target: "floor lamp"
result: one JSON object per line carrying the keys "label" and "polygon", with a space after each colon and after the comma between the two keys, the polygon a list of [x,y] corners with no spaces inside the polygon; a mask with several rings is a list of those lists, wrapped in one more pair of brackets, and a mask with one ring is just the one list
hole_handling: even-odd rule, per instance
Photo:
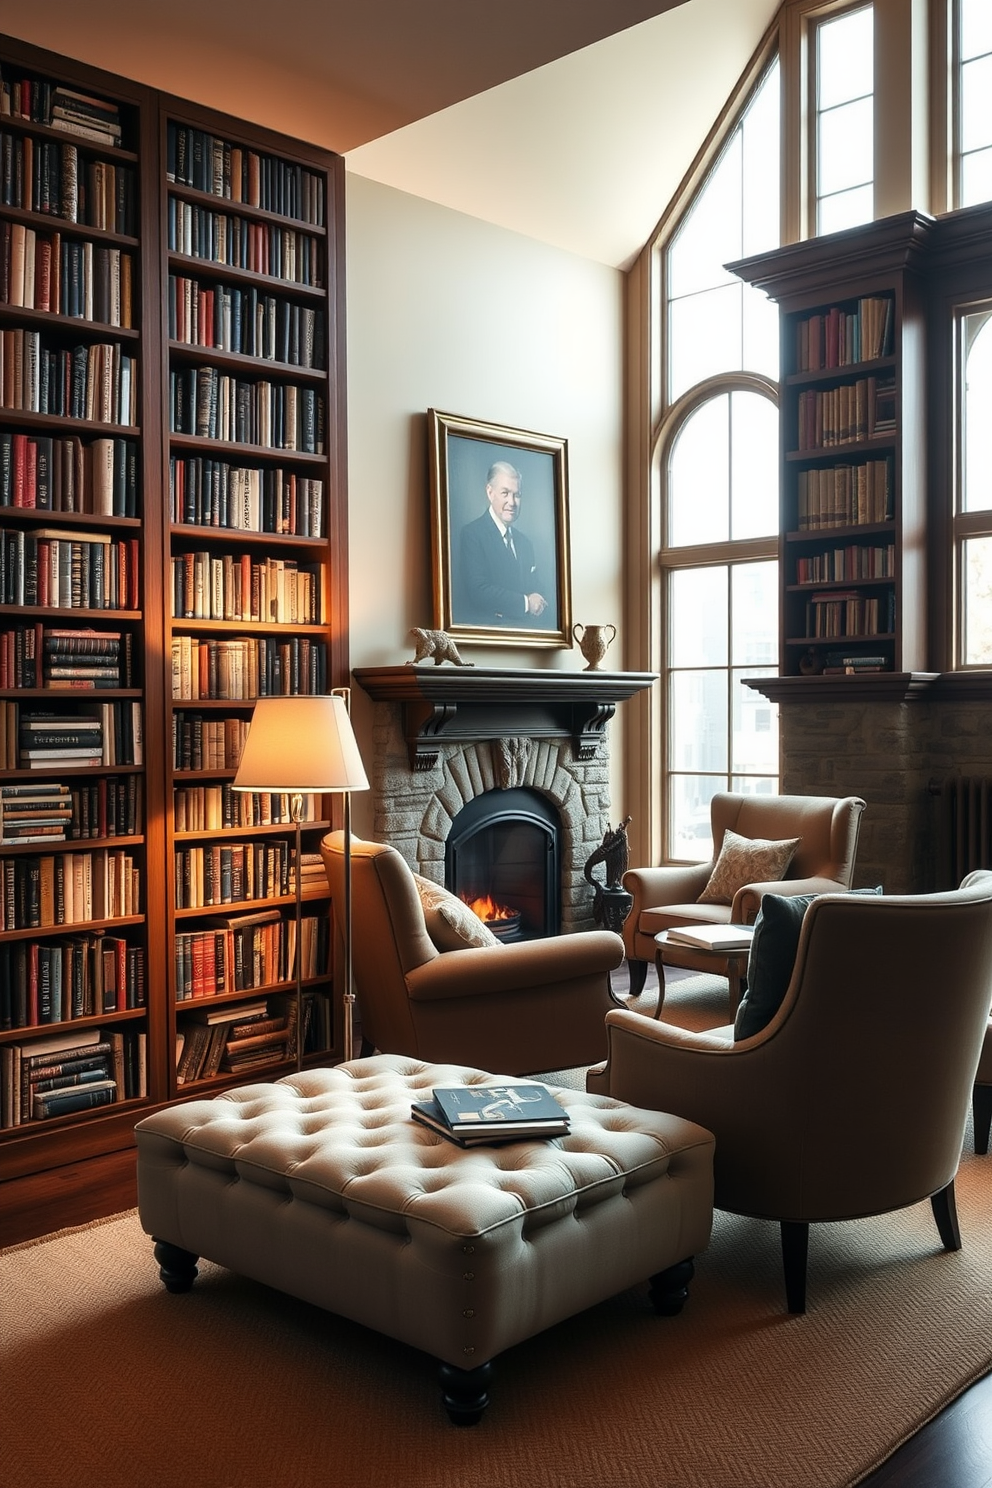
{"label": "floor lamp", "polygon": [[345,1061],[353,1058],[353,986],[351,908],[351,792],[370,788],[351,725],[349,711],[350,689],[339,689],[326,696],[281,696],[257,700],[233,785],[234,790],[290,794],[295,834],[295,857],[297,1069],[303,1067],[301,822],[304,794],[343,793],[345,818],[345,903],[343,907],[344,975],[344,1012],[343,1051]]}

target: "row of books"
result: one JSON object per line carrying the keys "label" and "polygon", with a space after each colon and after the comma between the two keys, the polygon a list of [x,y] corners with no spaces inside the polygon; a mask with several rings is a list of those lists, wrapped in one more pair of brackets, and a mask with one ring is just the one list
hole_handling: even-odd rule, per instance
{"label": "row of books", "polygon": [[882,545],[856,544],[821,551],[813,556],[796,558],[796,582],[800,584],[834,582],[847,582],[857,579],[891,578],[895,576],[895,543]]}
{"label": "row of books", "polygon": [[[205,929],[175,932],[175,984],[177,1001],[184,1002],[270,986],[296,979],[296,917],[282,918],[278,910],[210,918]],[[327,915],[302,915],[300,941],[302,950],[301,975],[304,980],[327,974],[329,963],[329,923]]]}
{"label": "row of books", "polygon": [[45,140],[38,141],[0,131],[0,204],[127,236],[135,236],[137,222],[135,173],[133,168],[99,160],[80,161],[76,145]]}
{"label": "row of books", "polygon": [[866,596],[855,591],[839,594],[835,591],[827,591],[821,595],[813,594],[806,605],[806,636],[810,638],[825,638],[860,635],[893,634],[895,627],[895,593],[891,590],[882,596]]}
{"label": "row of books", "polygon": [[6,431],[0,431],[0,507],[9,507],[110,516],[131,517],[137,516],[139,479],[137,443],[120,437],[103,437],[85,442],[77,436],[55,437]]}
{"label": "row of books", "polygon": [[228,640],[207,640],[189,636],[173,636],[171,644],[172,697],[176,700],[208,699],[249,701],[258,697],[302,693],[313,695],[327,692],[327,647],[325,642],[305,637],[292,637],[285,641],[274,638],[245,637]]}
{"label": "row of books", "polygon": [[325,209],[323,179],[310,170],[277,157],[233,144],[202,130],[171,121],[168,125],[166,172],[169,181],[233,201],[247,204],[318,226],[325,224]]}
{"label": "row of books", "polygon": [[[292,797],[287,793],[234,791],[229,783],[178,787],[173,793],[174,825],[176,832],[195,832],[285,824],[292,822],[291,807]],[[303,793],[301,822],[313,822],[321,819],[318,813],[319,797],[312,793]],[[190,763],[181,768],[195,768]]]}
{"label": "row of books", "polygon": [[69,348],[49,346],[41,332],[19,329],[0,332],[0,407],[93,422],[137,426],[137,360],[123,350],[119,342],[97,343]]}
{"label": "row of books", "polygon": [[218,212],[170,197],[167,208],[168,247],[170,252],[312,288],[323,288],[321,242],[307,233],[273,223],[253,222],[239,216]]}
{"label": "row of books", "polygon": [[133,257],[128,251],[63,237],[58,233],[38,233],[20,223],[4,223],[0,235],[0,301],[10,305],[72,317],[123,328],[133,328],[134,270]]}
{"label": "row of books", "polygon": [[881,652],[871,652],[829,651],[825,654],[823,670],[824,674],[843,674],[854,675],[887,671],[892,669],[892,658]]}
{"label": "row of books", "polygon": [[797,323],[797,371],[807,371],[849,366],[891,355],[893,342],[894,302],[891,296],[861,298],[850,310],[836,305],[823,313],[804,318]]}
{"label": "row of books", "polygon": [[83,691],[110,688],[130,688],[133,684],[133,639],[130,632],[54,628],[37,621],[34,625],[22,625],[0,632],[0,688],[20,688]]}
{"label": "row of books", "polygon": [[272,623],[319,624],[322,619],[322,569],[319,564],[303,567],[293,559],[269,558],[257,563],[247,554],[217,554],[202,551],[178,553],[171,558],[172,617]]}
{"label": "row of books", "polygon": [[43,79],[13,74],[9,71],[0,81],[0,114],[81,134],[88,138],[93,134],[100,136],[99,143],[119,145],[121,137],[121,120],[119,106],[102,98]]}
{"label": "row of books", "polygon": [[55,941],[21,941],[0,945],[0,1029],[17,1029],[51,1024],[143,1007],[146,999],[144,949],[119,937],[95,934],[67,936]]}
{"label": "row of books", "polygon": [[138,537],[116,539],[108,532],[40,528],[33,530],[1,528],[0,533],[0,604],[66,609],[137,611],[140,597],[140,557]]}
{"label": "row of books", "polygon": [[266,840],[179,847],[174,853],[174,904],[177,909],[198,908],[245,902],[285,895],[291,893],[289,871],[290,849],[286,840]]}
{"label": "row of books", "polygon": [[[22,705],[15,717],[18,745],[16,761],[10,759],[9,741],[10,713],[4,713],[3,758],[8,761],[2,768],[37,769],[104,766],[139,765],[143,763],[143,733],[140,700],[122,700],[89,705],[76,710],[62,712]],[[5,709],[18,706],[5,700]]]}
{"label": "row of books", "polygon": [[175,433],[303,453],[324,453],[325,406],[323,397],[315,388],[241,379],[210,366],[171,370],[170,378],[169,428]]}
{"label": "row of books", "polygon": [[201,1009],[180,1021],[177,1027],[176,1052],[177,1084],[184,1085],[223,1073],[254,1070],[285,1062],[296,1056],[296,999],[272,998],[232,1007]]}
{"label": "row of books", "polygon": [[143,823],[143,779],[138,773],[125,776],[101,776],[96,780],[72,785],[62,782],[37,780],[32,783],[0,784],[0,842],[8,845],[132,836],[141,832]]}
{"label": "row of books", "polygon": [[896,390],[894,376],[878,377],[873,376],[827,389],[808,389],[800,393],[798,401],[798,450],[803,451],[835,447],[871,439],[890,433],[895,429]]}
{"label": "row of books", "polygon": [[168,295],[169,338],[180,343],[218,349],[305,368],[324,367],[324,318],[321,310],[260,292],[256,286],[242,289],[219,284],[207,286],[185,276],[169,275]]}
{"label": "row of books", "polygon": [[181,771],[237,770],[250,722],[240,717],[205,718],[201,715],[174,710],[172,721],[172,748],[173,770]]}
{"label": "row of books", "polygon": [[170,495],[172,523],[317,538],[323,534],[323,480],[277,469],[260,469],[236,466],[199,456],[170,458]]}
{"label": "row of books", "polygon": [[874,524],[894,519],[895,485],[893,458],[889,456],[885,459],[799,470],[797,481],[797,507],[798,529],[802,531],[844,526]]}
{"label": "row of books", "polygon": [[147,1095],[147,1035],[143,1028],[120,1030],[83,1030],[0,1046],[0,1126],[9,1128],[37,1120],[44,1120]]}
{"label": "row of books", "polygon": [[135,857],[122,849],[95,849],[87,852],[73,851],[0,859],[4,898],[0,907],[0,930],[44,929],[60,925],[83,925],[88,922],[133,916],[140,913],[141,875]]}

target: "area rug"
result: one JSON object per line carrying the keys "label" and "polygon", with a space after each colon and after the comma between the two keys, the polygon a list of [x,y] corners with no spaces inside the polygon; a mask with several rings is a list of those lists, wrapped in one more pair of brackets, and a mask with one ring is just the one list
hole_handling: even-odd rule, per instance
{"label": "area rug", "polygon": [[711,1247],[699,1257],[689,1303],[678,1319],[657,1318],[643,1286],[632,1289],[508,1351],[497,1362],[492,1402],[480,1426],[462,1431],[450,1425],[441,1407],[434,1361],[417,1351],[206,1263],[191,1293],[171,1297],[159,1282],[150,1244],[133,1212],[0,1254],[0,1455],[4,1488],[22,1488],[65,1479],[78,1488],[375,1488],[462,1488],[480,1481],[492,1488],[820,1488],[855,1484],[992,1364],[992,1158],[973,1156],[969,1131],[957,1186],[964,1250],[954,1255],[941,1251],[928,1204],[878,1218],[815,1228],[811,1240],[808,1314],[796,1318],[785,1313],[777,1226],[717,1214]]}

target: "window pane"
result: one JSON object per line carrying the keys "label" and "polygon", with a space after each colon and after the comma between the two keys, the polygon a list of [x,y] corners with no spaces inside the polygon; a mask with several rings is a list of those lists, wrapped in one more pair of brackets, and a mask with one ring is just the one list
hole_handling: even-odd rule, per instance
{"label": "window pane", "polygon": [[741,256],[741,143],[739,133],[735,133],[674,238],[669,253],[669,293],[675,297],[735,281],[723,267],[725,263]]}
{"label": "window pane", "polygon": [[817,29],[817,105],[822,110],[873,92],[873,8],[867,7],[820,24]]}
{"label": "window pane", "polygon": [[739,666],[774,669],[777,657],[777,633],[778,611],[777,582],[778,565],[773,562],[735,564],[731,570],[732,618],[732,661]]}
{"label": "window pane", "polygon": [[681,671],[672,673],[670,687],[671,763],[674,770],[720,772],[725,781],[729,763],[727,756],[727,675],[721,670]]}
{"label": "window pane", "polygon": [[768,399],[756,393],[736,392],[731,395],[731,536],[736,540],[774,534],[778,529],[778,416],[776,406]]}
{"label": "window pane", "polygon": [[987,0],[960,0],[962,57],[966,59],[992,50],[992,9]]}
{"label": "window pane", "polygon": [[744,776],[735,776],[731,778],[730,789],[736,793],[748,795],[773,795],[779,792],[779,779],[776,775],[766,777]]}
{"label": "window pane", "polygon": [[736,772],[775,778],[779,767],[777,720],[777,708],[759,693],[743,684],[743,676],[774,675],[768,670],[752,669],[733,672],[731,697],[733,712],[731,769]]}
{"label": "window pane", "polygon": [[823,197],[873,180],[873,99],[867,98],[842,106],[820,115],[818,131],[818,195]]}
{"label": "window pane", "polygon": [[992,62],[992,56],[986,56],[961,67],[961,151],[970,151],[992,143]]}
{"label": "window pane", "polygon": [[672,667],[699,666],[725,666],[727,662],[728,602],[728,569],[722,566],[681,570],[672,573],[670,582],[671,662]]}
{"label": "window pane", "polygon": [[710,801],[716,792],[725,789],[725,779],[702,776],[672,775],[670,779],[669,798],[669,854],[675,858],[693,861],[709,861],[713,854],[710,812]]}
{"label": "window pane", "polygon": [[963,322],[963,340],[965,352],[964,382],[962,419],[963,461],[961,508],[964,512],[992,509],[992,365],[992,316],[985,312],[965,316]]}
{"label": "window pane", "polygon": [[964,660],[966,665],[992,665],[992,536],[965,541],[963,559],[964,613]]}
{"label": "window pane", "polygon": [[869,185],[820,200],[818,204],[818,232],[825,235],[873,220],[874,212],[874,186]]}
{"label": "window pane", "polygon": [[966,206],[986,201],[992,199],[992,148],[965,157],[962,162],[961,205]]}
{"label": "window pane", "polygon": [[751,286],[744,286],[742,297],[743,319],[743,365],[745,369],[764,374],[775,380],[779,378],[779,317],[778,306],[763,293]]}
{"label": "window pane", "polygon": [[[723,394],[703,404],[689,416],[673,443],[669,467],[670,545],[679,546],[726,540],[729,532],[729,397]],[[712,573],[720,570],[702,570],[697,572]]]}
{"label": "window pane", "polygon": [[748,256],[777,247],[780,240],[780,75],[777,59],[769,69],[741,124],[743,152],[742,157],[743,255]]}
{"label": "window pane", "polygon": [[727,370],[740,370],[742,365],[741,316],[742,283],[737,282],[712,290],[671,302],[669,321],[670,371],[669,399],[673,402],[685,392],[706,378]]}

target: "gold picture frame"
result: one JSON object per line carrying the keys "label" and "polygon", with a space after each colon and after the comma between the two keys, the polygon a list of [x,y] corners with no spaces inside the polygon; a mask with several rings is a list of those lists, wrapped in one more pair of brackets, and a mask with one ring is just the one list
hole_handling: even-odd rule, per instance
{"label": "gold picture frame", "polygon": [[557,437],[471,419],[430,409],[428,413],[434,615],[434,626],[464,641],[493,645],[537,647],[571,647],[571,615],[567,440]]}

